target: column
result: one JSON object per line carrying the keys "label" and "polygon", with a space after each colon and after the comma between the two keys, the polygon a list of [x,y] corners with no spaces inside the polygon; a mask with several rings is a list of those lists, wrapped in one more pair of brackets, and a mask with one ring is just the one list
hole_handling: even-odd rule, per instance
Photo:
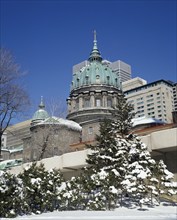
{"label": "column", "polygon": [[95,101],[94,92],[90,92],[90,107],[95,107]]}

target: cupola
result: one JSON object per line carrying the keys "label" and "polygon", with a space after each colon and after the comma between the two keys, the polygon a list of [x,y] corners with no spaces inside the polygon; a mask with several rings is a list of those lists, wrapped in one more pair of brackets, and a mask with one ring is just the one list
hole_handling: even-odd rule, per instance
{"label": "cupola", "polygon": [[96,85],[113,87],[117,89],[120,89],[120,81],[118,76],[109,66],[109,65],[102,62],[102,57],[100,52],[99,51],[97,46],[96,31],[94,31],[93,49],[92,50],[88,59],[88,65],[82,67],[79,71],[74,73],[71,85],[71,92],[81,88],[87,88],[85,87]]}
{"label": "cupola", "polygon": [[49,115],[47,111],[45,110],[45,106],[42,95],[41,97],[41,101],[39,105],[39,109],[35,112],[32,118],[31,124],[32,126],[42,121],[43,121],[49,117]]}

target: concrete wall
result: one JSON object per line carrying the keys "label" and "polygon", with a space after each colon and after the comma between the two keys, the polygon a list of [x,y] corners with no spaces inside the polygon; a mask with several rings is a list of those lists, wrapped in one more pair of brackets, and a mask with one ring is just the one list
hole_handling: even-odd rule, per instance
{"label": "concrete wall", "polygon": [[176,149],[177,151],[177,128],[173,128],[164,130],[157,131],[152,133],[141,137],[141,140],[147,145],[150,152],[154,150],[164,151],[166,152]]}
{"label": "concrete wall", "polygon": [[[88,149],[85,150],[67,153],[60,156],[55,156],[50,158],[46,158],[40,161],[38,161],[38,164],[43,163],[44,163],[46,169],[49,170],[54,168],[59,169],[60,169],[63,174],[68,178],[74,176],[75,176],[80,173],[80,169],[88,164],[86,162],[87,154],[91,151]],[[30,166],[33,163],[25,163],[21,166],[12,167],[9,171],[10,173],[17,174],[21,173],[25,168]]]}
{"label": "concrete wall", "polygon": [[[177,128],[171,128],[173,129],[164,130],[155,132],[146,136],[142,136],[142,141],[146,144],[151,152],[152,156],[157,160],[163,159],[166,164],[168,169],[175,174],[175,181],[177,181],[177,143],[176,138],[177,132]],[[90,152],[89,149],[84,150],[72,152],[63,154],[64,155],[48,158],[41,160],[45,165],[46,169],[57,168],[61,170],[68,178],[72,176],[78,175],[79,171],[80,173],[80,168],[86,165],[86,161],[87,155]],[[10,172],[15,173],[23,172],[22,171],[24,167],[28,166],[28,164],[24,164],[20,167],[15,167],[10,170]]]}

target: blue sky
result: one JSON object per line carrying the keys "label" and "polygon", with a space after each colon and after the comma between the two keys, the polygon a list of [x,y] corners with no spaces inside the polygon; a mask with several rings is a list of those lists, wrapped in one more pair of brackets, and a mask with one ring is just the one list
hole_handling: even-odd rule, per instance
{"label": "blue sky", "polygon": [[11,50],[17,62],[20,64],[23,71],[27,71],[24,81],[25,86],[30,96],[32,102],[32,106],[35,110],[40,100],[40,96],[43,95],[45,100],[54,99],[64,103],[69,94],[72,77],[72,66],[88,58],[93,46],[93,30],[97,30],[97,36],[98,46],[103,58],[112,61],[121,60],[131,65],[132,71],[132,77],[140,77],[145,79],[149,82],[162,79],[177,81],[176,70],[176,63],[177,59],[176,54],[177,49],[176,42],[176,7],[177,1],[175,0],[118,0],[101,0],[79,1],[73,0],[69,1],[51,0],[46,1],[38,0],[25,0],[21,1],[13,0],[1,0],[1,15],[0,24],[1,28],[0,39],[1,46]]}

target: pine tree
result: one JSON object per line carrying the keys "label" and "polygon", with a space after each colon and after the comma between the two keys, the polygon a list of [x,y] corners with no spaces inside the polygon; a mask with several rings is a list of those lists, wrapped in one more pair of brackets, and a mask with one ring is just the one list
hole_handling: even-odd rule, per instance
{"label": "pine tree", "polygon": [[62,175],[60,171],[61,170],[56,169],[52,169],[48,171],[47,171],[41,186],[44,191],[43,208],[44,206],[45,211],[52,211],[60,208],[62,202],[61,200],[61,196],[59,191],[58,190],[58,186],[59,188],[64,180]]}
{"label": "pine tree", "polygon": [[[111,209],[115,207],[118,195],[114,191],[110,190],[114,188],[120,192],[121,186],[122,177],[125,175],[127,163],[126,156],[125,156],[128,150],[125,142],[120,140],[115,131],[112,127],[111,121],[106,120],[100,124],[100,134],[96,138],[97,144],[93,146],[92,145],[88,146],[92,151],[88,156],[87,163],[90,165],[84,170],[85,184],[86,188],[85,188],[88,193],[88,198],[90,195],[90,199],[88,201],[89,207],[92,208],[104,210],[107,209]],[[100,199],[102,195],[102,200]]]}
{"label": "pine tree", "polygon": [[6,171],[5,172],[1,171],[0,172],[0,217],[15,217],[18,215],[22,214],[23,195],[23,191],[22,190],[23,186],[21,180],[14,175],[11,174]]}
{"label": "pine tree", "polygon": [[172,196],[177,194],[177,191],[173,183],[174,177],[174,175],[170,172],[168,170],[166,165],[165,165],[163,160],[161,160],[157,162],[153,171],[154,177],[153,179],[154,183],[154,187],[158,193],[158,195],[157,193],[159,204],[160,202],[160,196],[164,196],[168,198],[170,198]]}
{"label": "pine tree", "polygon": [[[139,202],[140,206],[144,203],[148,201],[149,201],[149,195],[152,189],[149,184],[150,184],[153,174],[153,170],[156,163],[155,160],[152,159],[150,154],[145,144],[141,142],[140,138],[135,135],[131,135],[131,139],[129,139],[128,144],[130,144],[130,146],[128,154],[128,162],[127,171],[123,181],[122,182],[124,189],[127,193],[130,196],[136,198]],[[153,193],[155,194],[158,192],[154,188]]]}
{"label": "pine tree", "polygon": [[28,168],[24,169],[23,173],[21,174],[19,174],[19,178],[21,178],[23,182],[24,186],[24,195],[25,199],[24,204],[24,211],[27,213],[32,213],[30,212],[37,213],[41,213],[44,209],[43,205],[44,197],[44,192],[42,187],[42,183],[44,179],[47,175],[43,164],[40,164],[38,167],[36,163],[34,163]]}
{"label": "pine tree", "polygon": [[[87,189],[91,195],[94,195],[92,203],[90,202],[92,208],[109,209],[115,206],[119,193],[122,197],[123,189],[121,183],[125,175],[128,163],[128,152],[130,147],[124,138],[130,130],[132,126],[131,121],[134,114],[132,112],[133,108],[126,100],[122,93],[118,98],[118,105],[112,110],[112,114],[114,119],[113,121],[107,120],[103,121],[100,125],[100,129],[99,133],[96,137],[97,144],[93,146],[86,146],[91,149],[92,153],[88,155],[88,159],[87,162],[90,166],[85,169],[85,178],[87,181],[85,184]],[[99,201],[102,194],[102,205],[98,206],[99,205],[93,206],[96,204],[95,197],[94,196],[99,195]],[[88,189],[88,185],[90,186],[89,191]],[[110,189],[115,189],[113,191]]]}
{"label": "pine tree", "polygon": [[66,181],[61,188],[63,189],[59,191],[61,192],[60,193],[62,198],[62,205],[61,209],[64,210],[83,210],[85,206],[85,199],[83,195],[83,188],[80,179],[80,177],[72,177],[71,180]]}
{"label": "pine tree", "polygon": [[114,123],[112,123],[113,128],[114,128],[116,133],[118,134],[123,138],[127,136],[131,130],[132,128],[132,119],[134,118],[135,114],[133,111],[134,108],[133,107],[130,103],[128,103],[124,95],[125,94],[120,94],[117,99],[118,101],[116,107],[114,107],[112,111],[111,110],[114,119]]}
{"label": "pine tree", "polygon": [[57,194],[57,189],[61,184],[63,180],[62,176],[59,170],[55,170],[46,171],[44,166],[45,165],[41,163],[38,167],[36,163],[34,163],[28,168],[24,169],[23,173],[18,176],[22,179],[24,186],[24,195],[25,199],[24,204],[24,209],[26,213],[32,213],[30,212],[39,213],[46,211],[53,211],[53,210],[58,208],[60,204],[60,195]]}
{"label": "pine tree", "polygon": [[[163,164],[157,166],[155,160],[153,160],[145,144],[141,142],[140,138],[135,135],[131,134],[132,123],[132,119],[134,115],[132,106],[127,102],[123,95],[118,96],[118,104],[112,112],[114,119],[113,121],[106,120],[100,124],[100,134],[96,137],[97,143],[96,145],[92,145],[86,146],[92,150],[87,159],[88,167],[85,168],[81,178],[84,186],[84,192],[86,192],[88,200],[87,206],[88,204],[89,209],[102,210],[114,208],[118,197],[120,197],[120,203],[122,203],[122,199],[126,194],[131,198],[135,198],[141,207],[143,203],[151,202],[152,204],[153,197],[157,197],[161,192],[158,187],[161,189],[170,184],[168,184],[161,181],[168,178],[164,176],[170,172],[166,171],[162,171]],[[174,192],[170,189],[165,191],[172,194]]]}

